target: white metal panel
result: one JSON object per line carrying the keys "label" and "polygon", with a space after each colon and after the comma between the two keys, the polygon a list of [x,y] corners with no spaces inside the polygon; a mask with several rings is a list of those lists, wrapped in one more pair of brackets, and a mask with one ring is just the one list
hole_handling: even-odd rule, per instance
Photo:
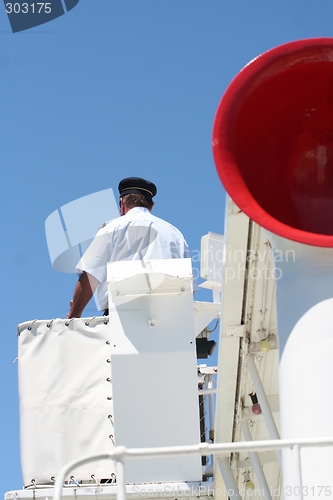
{"label": "white metal panel", "polygon": [[206,280],[216,282],[222,285],[222,280],[224,256],[224,236],[213,232],[210,232],[201,238],[201,249],[200,272],[201,277]]}
{"label": "white metal panel", "polygon": [[[136,448],[194,444],[199,442],[198,421],[198,397],[196,379],[196,368],[193,357],[193,351],[184,352],[152,352],[128,355],[112,355],[112,377],[113,381],[115,434],[116,445],[130,446]],[[190,456],[168,457],[137,460],[129,460],[126,469],[126,483],[132,483],[171,481],[189,481],[200,480],[202,474],[200,457]]]}
{"label": "white metal panel", "polygon": [[[254,223],[238,210],[235,204],[230,199],[227,204],[225,231],[225,265],[222,300],[222,314],[219,347],[218,386],[216,416],[216,442],[243,441],[244,437],[241,428],[241,421],[245,420],[250,426],[252,439],[270,439],[267,423],[262,415],[253,415],[252,404],[249,394],[257,392],[244,359],[249,351],[255,355],[256,364],[266,397],[271,408],[276,425],[279,425],[279,406],[277,402],[278,390],[278,361],[274,271],[272,250],[264,230]],[[244,490],[243,472],[248,471],[257,489],[261,486],[256,476],[248,453],[242,452],[237,456],[228,457],[240,491]],[[265,455],[261,454],[259,458],[263,466],[269,486],[274,489],[281,487],[281,477],[279,465],[274,454]],[[223,480],[219,468],[215,466],[214,477],[217,496],[223,497]],[[263,353],[260,349],[260,341],[268,336],[271,343],[271,351]]]}
{"label": "white metal panel", "polygon": [[[275,425],[279,431],[278,376],[278,357],[276,331],[277,332],[276,317],[274,268],[272,250],[265,231],[252,221],[249,227],[247,258],[247,280],[244,289],[243,318],[245,329],[245,334],[241,346],[238,379],[237,400],[235,404],[235,430],[234,437],[235,441],[241,441],[245,439],[240,425],[241,421],[245,419],[253,439],[259,440],[270,439]],[[275,454],[259,454],[259,460],[262,465],[266,480],[271,491],[281,490],[281,472]],[[259,402],[265,410],[260,416],[252,413],[252,402],[249,395],[256,393],[258,388],[250,375],[245,358],[249,350],[253,353],[255,366],[268,404],[266,406],[257,393]],[[233,463],[234,472],[238,474],[239,488],[244,489],[244,482],[243,472],[248,471],[256,489],[263,487],[254,470],[252,462],[248,453],[242,452]],[[260,340],[270,338],[271,351],[265,352],[260,351]]]}
{"label": "white metal panel", "polygon": [[198,335],[204,328],[208,326],[211,321],[220,317],[221,304],[217,303],[208,302],[204,302],[194,301],[195,325],[195,334]]}
{"label": "white metal panel", "polygon": [[[112,389],[110,381],[110,365],[107,361],[110,357],[109,328],[101,317],[100,322],[92,321],[86,326],[86,319],[75,319],[66,324],[69,320],[58,319],[51,321],[36,321],[30,326],[26,323],[19,335],[19,389],[21,440],[21,456],[24,484],[30,484],[33,478],[37,483],[50,483],[61,467],[69,461],[87,454],[110,450],[113,446],[109,436],[113,431],[109,416],[112,412]],[[109,478],[114,469],[114,463],[105,461],[80,468],[75,473],[76,480],[91,480],[91,474],[95,474],[96,478]]]}
{"label": "white metal panel", "polygon": [[[178,259],[171,261],[153,262],[147,267],[149,282],[155,284],[153,290],[147,289],[145,294],[141,279],[143,273],[126,276],[119,267],[117,272],[115,265],[110,265],[107,276],[114,281],[109,284],[109,315],[112,332],[111,353],[112,381],[114,396],[114,420],[116,445],[124,445],[128,447],[148,447],[191,444],[197,444],[200,440],[194,317],[194,308],[192,287],[188,287],[188,263],[185,258],[179,260],[177,268],[178,278],[173,276],[173,289],[165,285],[165,280],[155,281],[155,276],[167,272],[166,277],[173,272],[170,264]],[[133,483],[172,481],[197,481],[201,479],[202,473],[200,457],[183,457],[177,458],[158,458],[143,461],[131,460],[128,464],[126,482]],[[127,273],[131,269],[134,273],[142,267],[142,263],[133,261],[127,268]],[[121,281],[116,282],[117,273]],[[139,294],[135,296],[135,286]]]}
{"label": "white metal panel", "polygon": [[224,272],[221,314],[221,324],[219,344],[219,354],[218,385],[215,434],[217,442],[227,442],[232,440],[234,420],[237,376],[239,357],[239,339],[231,330],[237,327],[242,330],[241,323],[244,289],[249,220],[236,206],[231,199],[227,197],[226,206],[224,266]]}
{"label": "white metal panel", "polygon": [[[127,302],[120,298],[118,304],[110,303],[109,314],[111,328],[111,354],[127,354],[135,352],[181,352],[191,350],[194,359],[196,359],[195,352],[194,311],[192,294],[178,294],[180,295],[166,294],[161,296],[157,295],[142,295]],[[150,323],[151,315],[155,324]]]}
{"label": "white metal panel", "polygon": [[221,324],[223,337],[225,334],[225,329],[229,326],[239,325],[241,321],[243,302],[244,288],[246,273],[246,264],[248,243],[249,221],[248,217],[242,212],[238,208],[231,199],[227,196],[226,207],[225,232],[224,240],[225,242],[223,280],[222,288],[223,300],[223,311],[222,309],[223,321]]}

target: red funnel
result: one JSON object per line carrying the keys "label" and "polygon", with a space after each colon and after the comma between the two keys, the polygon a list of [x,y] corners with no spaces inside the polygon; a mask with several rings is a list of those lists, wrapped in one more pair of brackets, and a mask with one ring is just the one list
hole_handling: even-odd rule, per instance
{"label": "red funnel", "polygon": [[226,189],[237,205],[250,217],[262,226],[283,237],[307,244],[325,247],[333,247],[333,38],[299,40],[274,48],[250,62],[234,79],[221,100],[215,119],[213,133],[213,152],[219,176]]}

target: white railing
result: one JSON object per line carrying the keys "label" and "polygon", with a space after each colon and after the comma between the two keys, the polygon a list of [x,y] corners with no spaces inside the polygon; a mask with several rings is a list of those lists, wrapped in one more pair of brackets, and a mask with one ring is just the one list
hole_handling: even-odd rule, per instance
{"label": "white railing", "polygon": [[301,470],[301,462],[300,451],[302,447],[323,446],[333,446],[333,438],[317,438],[313,439],[285,440],[272,440],[245,442],[215,444],[201,443],[197,445],[154,448],[128,449],[122,446],[118,446],[112,452],[87,456],[70,462],[61,469],[55,483],[53,500],[61,500],[62,496],[62,489],[66,478],[71,470],[91,462],[109,459],[116,462],[116,470],[117,500],[126,500],[125,465],[126,460],[134,458],[150,458],[159,456],[200,455],[214,455],[220,453],[227,454],[235,452],[276,451],[274,450],[290,449],[292,452],[292,464],[293,468],[294,486],[299,486],[299,491],[298,500],[303,500]]}

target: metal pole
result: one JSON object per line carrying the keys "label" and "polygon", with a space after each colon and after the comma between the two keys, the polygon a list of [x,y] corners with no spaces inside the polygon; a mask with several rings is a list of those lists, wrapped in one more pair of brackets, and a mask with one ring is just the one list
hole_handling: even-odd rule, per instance
{"label": "metal pole", "polygon": [[[292,469],[293,475],[294,495],[300,499],[298,500],[303,500],[302,481],[301,465],[300,450],[300,446],[295,444],[292,448],[292,455],[293,465]],[[299,487],[299,491],[297,495],[296,495],[295,490],[296,487]]]}
{"label": "metal pole", "polygon": [[242,500],[242,496],[241,498],[236,481],[230,466],[228,458],[222,458],[217,461],[224,482],[227,489],[227,495],[230,499],[237,500]]}
{"label": "metal pole", "polygon": [[[213,393],[209,392],[207,396],[208,398],[209,418],[210,425],[209,430],[209,437],[214,443],[214,424],[215,420],[214,403],[214,397]],[[213,388],[213,379],[211,374],[207,376],[207,390],[212,390]]]}
{"label": "metal pole", "polygon": [[117,495],[117,500],[126,500],[126,491],[125,470],[125,465],[123,461],[122,462],[122,457],[118,457],[120,458],[116,461],[116,473]]}
{"label": "metal pole", "polygon": [[[270,492],[259,458],[257,452],[249,452],[250,458],[254,468],[256,476],[259,482],[260,488],[263,491],[265,499],[271,500],[271,496]],[[241,421],[241,425],[243,434],[246,441],[253,441],[252,436],[246,421]]]}
{"label": "metal pole", "polygon": [[[260,378],[256,367],[254,361],[253,356],[247,354],[246,358],[246,362],[253,382],[258,399],[267,427],[271,439],[280,439],[279,433],[277,428],[269,405],[262,382]],[[277,458],[281,469],[282,467],[282,460],[280,451],[275,451]]]}
{"label": "metal pole", "polygon": [[[114,460],[123,463],[126,458],[150,458],[156,456],[171,456],[208,455],[206,454],[245,452],[261,450],[266,451],[278,449],[287,449],[294,448],[294,456],[296,461],[298,474],[300,477],[300,457],[299,448],[304,447],[333,446],[333,437],[321,438],[271,440],[267,440],[247,442],[220,443],[214,444],[202,443],[195,445],[178,446],[154,448],[140,448],[128,450],[122,446],[115,448],[112,452],[87,456],[80,459],[76,459],[66,464],[59,472],[57,476],[54,488],[53,500],[60,500],[65,479],[71,470],[92,462],[102,460]],[[241,500],[239,495],[238,488],[231,470],[228,459],[223,459],[218,461],[220,470],[226,483],[233,489],[235,494],[234,498]],[[124,470],[123,465],[118,465],[117,473],[119,474],[119,484],[122,484],[122,498],[125,498],[124,479]]]}

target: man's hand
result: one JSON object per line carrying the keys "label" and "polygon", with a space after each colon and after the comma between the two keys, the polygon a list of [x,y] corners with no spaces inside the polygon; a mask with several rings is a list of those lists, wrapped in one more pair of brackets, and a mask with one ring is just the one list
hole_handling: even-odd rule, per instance
{"label": "man's hand", "polygon": [[75,289],[73,298],[70,302],[70,309],[67,318],[80,318],[84,309],[88,303],[92,296],[99,282],[95,277],[83,271],[78,281]]}

